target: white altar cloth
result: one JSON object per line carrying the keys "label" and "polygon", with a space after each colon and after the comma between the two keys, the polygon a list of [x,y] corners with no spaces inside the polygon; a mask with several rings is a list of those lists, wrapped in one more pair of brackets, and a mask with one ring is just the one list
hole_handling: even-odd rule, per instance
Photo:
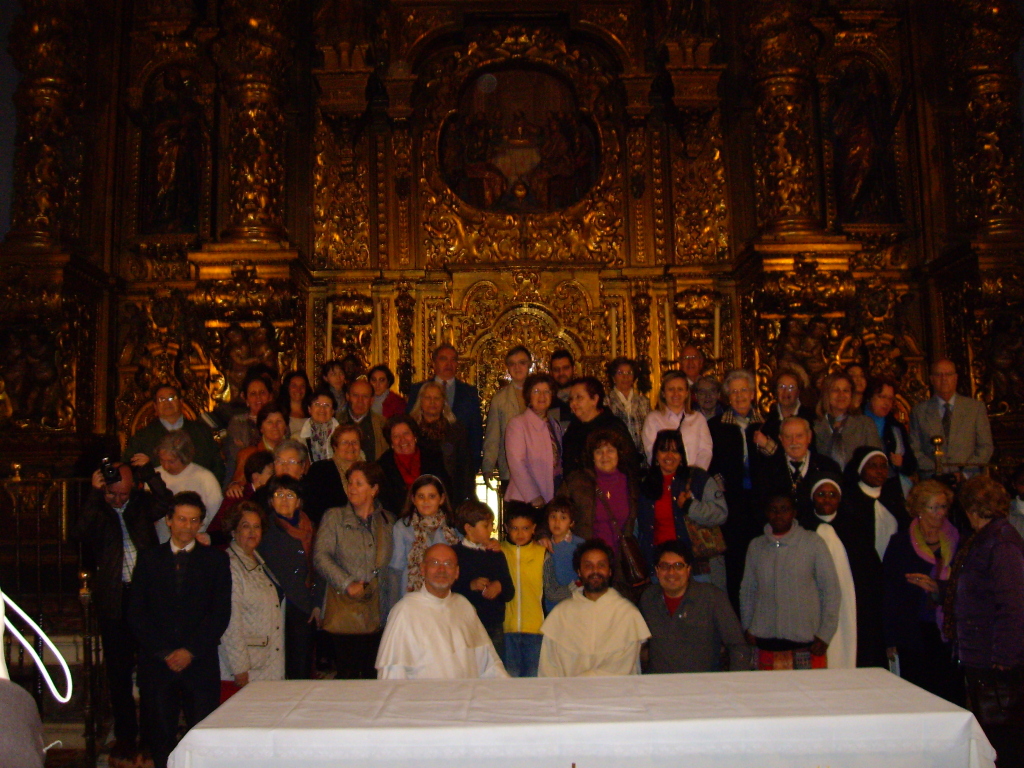
{"label": "white altar cloth", "polygon": [[995,754],[972,715],[880,669],[658,675],[612,678],[465,680],[455,681],[300,681],[251,683],[188,733],[170,757],[170,768],[489,768],[664,768],[991,768]]}

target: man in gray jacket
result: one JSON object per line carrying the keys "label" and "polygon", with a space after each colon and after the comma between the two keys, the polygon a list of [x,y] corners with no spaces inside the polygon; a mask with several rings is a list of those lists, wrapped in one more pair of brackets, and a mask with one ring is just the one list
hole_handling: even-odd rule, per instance
{"label": "man in gray jacket", "polygon": [[827,647],[837,629],[841,596],[838,578],[830,553],[823,539],[800,526],[796,519],[796,506],[791,496],[779,494],[768,498],[766,511],[768,522],[764,535],[752,541],[748,549],[744,574],[740,589],[741,620],[748,642],[759,649],[758,669],[807,669],[824,667]]}

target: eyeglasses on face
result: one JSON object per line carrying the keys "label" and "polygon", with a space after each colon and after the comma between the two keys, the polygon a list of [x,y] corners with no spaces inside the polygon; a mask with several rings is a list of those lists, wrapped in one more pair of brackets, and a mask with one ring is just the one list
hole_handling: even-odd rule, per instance
{"label": "eyeglasses on face", "polygon": [[167,396],[161,397],[156,398],[158,403],[169,403],[176,402],[179,398],[176,396]]}
{"label": "eyeglasses on face", "polygon": [[449,560],[445,560],[443,561],[434,559],[424,561],[428,567],[442,567],[449,569],[456,567],[457,562]]}
{"label": "eyeglasses on face", "polygon": [[303,461],[298,459],[285,459],[279,458],[275,460],[275,464],[289,466],[299,466],[303,464]]}
{"label": "eyeglasses on face", "polygon": [[333,407],[332,403],[320,402],[314,402],[311,407],[317,409],[328,409]]}
{"label": "eyeglasses on face", "polygon": [[284,500],[297,500],[297,496],[294,492],[278,491],[273,494],[273,499]]}
{"label": "eyeglasses on face", "polygon": [[681,572],[690,566],[687,563],[682,561],[677,561],[673,562],[659,562],[656,566],[657,571],[667,572],[672,571],[677,572]]}

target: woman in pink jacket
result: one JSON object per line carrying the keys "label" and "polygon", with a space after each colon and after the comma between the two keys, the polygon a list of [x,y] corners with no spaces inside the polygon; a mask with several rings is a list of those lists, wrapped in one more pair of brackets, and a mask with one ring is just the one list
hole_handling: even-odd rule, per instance
{"label": "woman in pink jacket", "polygon": [[557,385],[547,373],[538,373],[525,378],[523,389],[527,410],[509,421],[505,435],[505,447],[511,480],[504,496],[505,501],[521,501],[540,509],[553,498],[555,490],[561,482],[561,452],[562,430],[556,417],[548,413],[554,399]]}

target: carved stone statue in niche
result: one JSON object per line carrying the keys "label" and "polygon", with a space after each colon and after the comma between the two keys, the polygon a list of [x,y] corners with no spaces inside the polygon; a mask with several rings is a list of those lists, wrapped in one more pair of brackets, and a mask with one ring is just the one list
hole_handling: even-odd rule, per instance
{"label": "carved stone statue in niche", "polygon": [[835,152],[834,177],[839,219],[844,223],[865,222],[895,223],[900,220],[897,171],[893,151],[893,140],[904,99],[894,106],[888,82],[875,66],[862,59],[856,58],[847,61],[832,86],[831,129]]}
{"label": "carved stone statue in niche", "polygon": [[196,95],[197,86],[195,74],[176,65],[169,65],[155,73],[146,89],[142,111],[138,118],[142,128],[140,160],[140,230],[141,234],[198,233],[203,154],[208,134],[201,106]]}
{"label": "carved stone statue in niche", "polygon": [[227,380],[231,390],[236,395],[242,391],[242,385],[248,368],[259,361],[253,354],[246,331],[239,324],[231,324],[224,335],[221,359],[221,367]]}
{"label": "carved stone statue in niche", "polygon": [[448,119],[441,133],[440,168],[447,184],[463,201],[481,210],[508,213],[545,213],[563,209],[580,200],[596,181],[599,170],[594,130],[581,115],[569,86],[555,75],[532,69],[518,68],[485,72],[474,79],[459,100],[457,112]]}

